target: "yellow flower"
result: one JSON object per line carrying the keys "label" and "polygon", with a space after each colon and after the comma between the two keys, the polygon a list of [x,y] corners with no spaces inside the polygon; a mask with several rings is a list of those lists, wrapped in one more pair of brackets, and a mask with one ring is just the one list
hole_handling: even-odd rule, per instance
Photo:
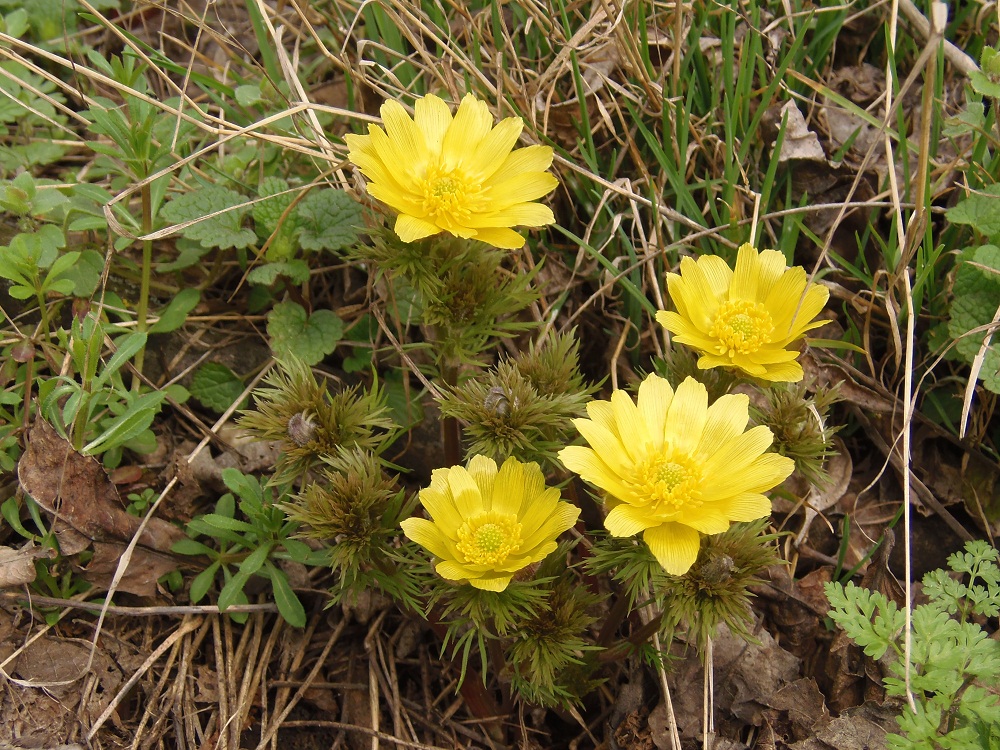
{"label": "yellow flower", "polygon": [[709,407],[706,387],[689,377],[674,391],[666,380],[651,373],[639,387],[637,404],[624,391],[614,390],[610,401],[594,400],[587,405],[589,419],[574,419],[574,423],[591,447],[568,446],[559,453],[561,463],[604,491],[609,509],[604,525],[613,536],[628,537],[642,531],[644,540],[663,568],[670,574],[683,575],[697,559],[701,534],[723,533],[733,521],[749,521],[769,515],[771,503],[762,493],[783,481],[795,468],[792,459],[765,452],[773,440],[769,428],[760,425],[747,431],[749,398],[744,395],[724,395]]}
{"label": "yellow flower", "polygon": [[496,463],[488,457],[476,454],[465,468],[458,466],[432,471],[431,485],[420,492],[420,501],[432,520],[409,518],[401,523],[404,533],[440,560],[436,565],[437,572],[447,580],[469,583],[479,589],[498,592],[505,589],[516,572],[543,559],[557,548],[555,538],[574,525],[580,512],[578,508],[560,500],[559,489],[547,488],[539,465],[508,458],[498,472]]}
{"label": "yellow flower", "polygon": [[395,232],[406,243],[445,231],[462,238],[473,238],[500,248],[516,249],[524,245],[524,238],[509,228],[516,225],[538,227],[555,222],[551,208],[532,202],[550,193],[558,184],[556,178],[546,172],[554,156],[551,147],[538,145],[512,150],[524,126],[520,117],[505,118],[495,126],[486,103],[467,93],[453,118],[447,103],[431,93],[416,101],[413,120],[398,102],[386,101],[380,109],[385,130],[370,124],[368,135],[345,135],[350,159],[369,180],[369,193],[398,212]]}
{"label": "yellow flower", "polygon": [[752,376],[771,381],[797,382],[804,376],[796,348],[789,349],[805,332],[824,324],[813,320],[827,302],[830,292],[821,285],[808,283],[804,269],[798,266],[786,268],[783,255],[779,251],[767,250],[758,253],[749,243],[739,247],[735,272],[718,256],[702,256],[696,261],[686,257],[681,260],[680,274],[667,274],[668,290],[678,312],[659,311],[656,320],[673,334],[677,342],[690,346],[702,354],[697,364],[702,370],[720,366],[737,368]]}

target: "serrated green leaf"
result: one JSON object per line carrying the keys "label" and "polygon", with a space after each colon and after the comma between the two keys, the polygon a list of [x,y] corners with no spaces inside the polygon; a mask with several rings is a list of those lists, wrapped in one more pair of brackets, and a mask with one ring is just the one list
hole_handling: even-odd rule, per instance
{"label": "serrated green leaf", "polygon": [[227,367],[221,363],[207,362],[200,366],[193,375],[190,389],[191,395],[205,406],[221,414],[231,407],[242,395],[244,388],[242,381]]}
{"label": "serrated green leaf", "polygon": [[201,294],[199,290],[191,287],[187,287],[180,290],[159,314],[159,319],[149,328],[149,333],[166,333],[175,330],[184,324],[189,313],[196,307],[200,300]]}
{"label": "serrated green leaf", "polygon": [[292,285],[301,285],[308,281],[310,274],[309,266],[304,261],[297,259],[273,262],[256,267],[250,271],[247,278],[250,283],[265,286],[273,285],[279,276],[288,278]]}
{"label": "serrated green leaf", "polygon": [[[977,356],[987,334],[983,332],[968,334],[973,330],[991,323],[1000,303],[1000,275],[986,269],[1000,269],[1000,247],[993,245],[985,245],[962,253],[956,273],[948,327],[949,335],[956,340],[956,351],[969,364]],[[996,393],[1000,393],[1000,337],[996,333],[986,353],[980,376],[985,387]]]}
{"label": "serrated green leaf", "polygon": [[[218,185],[209,185],[178,196],[162,207],[161,213],[166,220],[178,224],[194,221],[198,222],[180,230],[183,236],[199,242],[203,247],[224,249],[233,248],[241,249],[250,246],[257,238],[251,229],[241,226],[247,211],[244,197],[236,192]],[[224,212],[214,216],[210,215],[220,211]]]}
{"label": "serrated green leaf", "polygon": [[973,226],[980,233],[989,237],[1000,235],[1000,184],[988,185],[980,192],[973,194],[950,209],[946,213],[947,219],[953,223]]}
{"label": "serrated green leaf", "polygon": [[[253,216],[258,236],[265,237],[272,233],[285,212],[295,199],[295,194],[288,191],[288,182],[281,178],[272,176],[263,179],[258,188],[259,197],[268,199],[259,201],[253,205]],[[286,219],[291,218],[291,213]]]}
{"label": "serrated green leaf", "polygon": [[309,316],[303,307],[293,302],[283,302],[274,306],[268,317],[267,330],[271,340],[271,346],[277,358],[297,357],[312,366],[334,351],[343,332],[344,324],[336,314],[329,310],[318,310]]}
{"label": "serrated green leaf", "polygon": [[344,191],[329,189],[311,191],[298,206],[300,221],[299,243],[302,248],[309,250],[338,250],[349,246],[356,242],[359,228],[363,226],[362,214],[360,205]]}

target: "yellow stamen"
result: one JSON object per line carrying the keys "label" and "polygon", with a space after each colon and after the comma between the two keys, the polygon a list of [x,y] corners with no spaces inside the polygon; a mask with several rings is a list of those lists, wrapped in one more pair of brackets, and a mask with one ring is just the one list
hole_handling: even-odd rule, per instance
{"label": "yellow stamen", "polygon": [[502,564],[511,553],[519,547],[521,540],[521,527],[515,515],[502,515],[495,513],[485,513],[468,520],[458,531],[457,549],[465,558],[468,563],[491,565]]}
{"label": "yellow stamen", "polygon": [[637,467],[636,497],[648,498],[650,510],[663,521],[673,520],[683,511],[688,511],[701,505],[700,490],[702,479],[700,469],[690,457],[680,454],[661,454],[650,456]]}
{"label": "yellow stamen", "polygon": [[770,315],[764,305],[746,300],[732,300],[722,303],[710,330],[710,335],[719,340],[718,353],[732,357],[736,354],[750,354],[759,350],[766,344],[770,343],[773,324]]}

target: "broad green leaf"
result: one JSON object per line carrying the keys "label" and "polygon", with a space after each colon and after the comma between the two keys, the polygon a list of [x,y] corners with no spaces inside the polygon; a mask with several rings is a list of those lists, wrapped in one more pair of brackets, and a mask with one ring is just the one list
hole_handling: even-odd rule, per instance
{"label": "broad green leaf", "polygon": [[175,330],[185,323],[188,314],[199,304],[201,296],[199,289],[187,287],[180,290],[160,313],[159,318],[149,329],[149,333],[165,333]]}
{"label": "broad green leaf", "polygon": [[245,389],[241,380],[227,367],[220,363],[208,362],[203,364],[195,371],[190,387],[191,395],[205,406],[220,414],[224,413],[228,409],[239,399]]}
{"label": "broad green leaf", "polygon": [[360,205],[344,191],[332,189],[321,189],[310,192],[301,202],[298,207],[300,222],[299,244],[306,250],[338,250],[354,244],[357,239],[359,228],[363,226],[362,214]]}
{"label": "broad green leaf", "polygon": [[343,321],[332,311],[323,309],[315,311],[312,315],[308,315],[303,307],[293,302],[283,302],[276,305],[268,315],[267,330],[271,340],[271,347],[279,359],[291,356],[299,358],[309,365],[315,364],[334,351],[344,330]]}
{"label": "broad green leaf", "polygon": [[308,281],[310,274],[309,266],[304,261],[297,259],[267,263],[251,270],[248,275],[248,280],[253,284],[269,286],[275,283],[279,276],[288,278],[293,285],[301,285]]}
{"label": "broad green leaf", "polygon": [[98,251],[91,249],[82,250],[79,259],[75,266],[63,272],[62,277],[71,281],[74,286],[72,293],[74,297],[88,298],[94,295],[98,287],[104,264],[104,258]]}
{"label": "broad green leaf", "polygon": [[983,235],[993,238],[1000,234],[1000,184],[988,185],[980,192],[974,193],[947,211],[946,216],[949,221],[957,224],[970,225]]}
{"label": "broad green leaf", "polygon": [[[161,214],[166,220],[178,224],[194,221],[198,222],[181,230],[183,236],[199,242],[203,247],[224,249],[233,248],[241,249],[250,246],[257,238],[251,229],[241,226],[247,210],[245,197],[232,190],[216,185],[209,185],[178,196],[162,207]],[[210,215],[220,211],[224,212],[214,216]]]}
{"label": "broad green leaf", "polygon": [[256,232],[261,243],[267,243],[265,258],[269,261],[282,261],[292,258],[298,248],[297,236],[298,228],[298,210],[289,210],[296,197],[296,192],[288,192],[288,184],[285,180],[275,177],[268,177],[261,181],[258,191],[260,196],[273,196],[254,204],[253,211]]}

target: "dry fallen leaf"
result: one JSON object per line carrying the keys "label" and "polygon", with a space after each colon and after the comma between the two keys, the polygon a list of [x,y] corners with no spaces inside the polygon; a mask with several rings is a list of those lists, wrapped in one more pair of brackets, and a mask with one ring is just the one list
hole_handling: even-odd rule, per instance
{"label": "dry fallen leaf", "polygon": [[800,160],[826,162],[826,155],[816,133],[809,129],[801,112],[793,101],[787,101],[780,109],[778,116],[778,124],[786,117],[784,137],[778,157],[778,162],[785,162],[791,160]]}
{"label": "dry fallen leaf", "polygon": [[[93,546],[94,555],[86,567],[78,569],[83,578],[102,589],[109,586],[128,543],[139,530],[141,520],[126,512],[116,487],[97,460],[79,453],[48,424],[39,418],[28,431],[25,450],[18,464],[18,477],[23,488],[43,509],[52,515],[62,554],[69,557]],[[157,592],[157,579],[176,568],[176,562],[167,554],[174,543],[185,536],[183,531],[161,519],[149,518],[139,538],[139,546],[134,549],[128,567],[118,585],[118,590],[142,596],[154,596]],[[0,587],[4,570],[0,564]]]}
{"label": "dry fallen leaf", "polygon": [[[101,465],[95,458],[80,454],[45,421],[37,418],[27,433],[25,451],[18,463],[18,476],[21,486],[44,510],[67,523],[77,531],[95,541],[130,541],[140,527],[140,519],[125,512],[119,493]],[[160,519],[151,518],[138,541],[143,546],[164,552],[185,535],[181,530]]]}
{"label": "dry fallen leaf", "polygon": [[26,547],[19,549],[15,549],[8,547],[0,547],[0,588],[15,587],[30,583],[34,581],[36,573],[34,565],[34,560],[45,552],[39,548]]}

